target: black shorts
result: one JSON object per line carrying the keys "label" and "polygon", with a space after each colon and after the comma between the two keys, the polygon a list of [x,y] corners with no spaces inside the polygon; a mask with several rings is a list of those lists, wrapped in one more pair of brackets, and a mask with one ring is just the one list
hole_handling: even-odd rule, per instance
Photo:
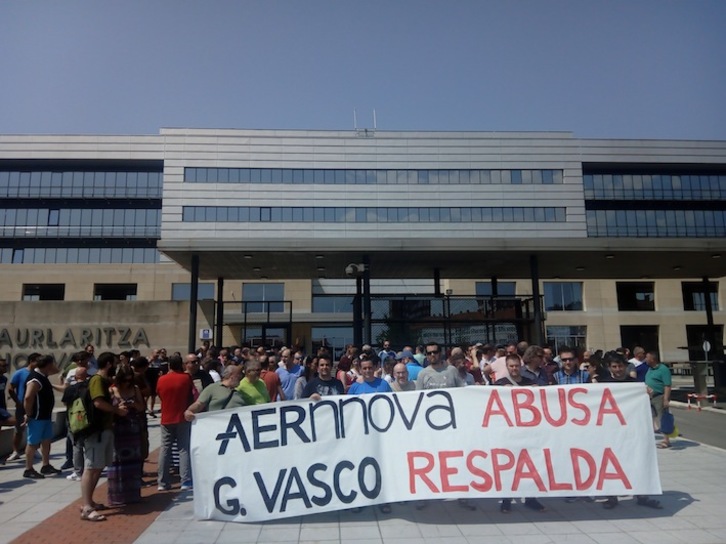
{"label": "black shorts", "polygon": [[25,413],[24,407],[23,408],[22,404],[16,406],[15,412],[15,416],[16,420],[15,427],[16,432],[20,433],[24,429],[23,425],[24,421]]}

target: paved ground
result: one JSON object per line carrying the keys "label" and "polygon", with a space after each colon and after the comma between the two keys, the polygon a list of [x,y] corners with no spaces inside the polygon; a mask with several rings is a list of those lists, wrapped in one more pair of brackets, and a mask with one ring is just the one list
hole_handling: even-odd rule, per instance
{"label": "paved ground", "polygon": [[[93,524],[79,520],[80,485],[62,478],[31,481],[22,479],[22,465],[15,463],[0,468],[0,543],[51,543],[56,544],[94,542],[131,544],[194,543],[332,542],[391,543],[439,542],[449,544],[482,542],[527,544],[544,543],[601,543],[605,544],[652,543],[723,544],[726,540],[726,517],[722,514],[726,499],[726,450],[683,438],[674,442],[675,448],[657,451],[664,494],[661,499],[665,509],[657,510],[636,506],[631,498],[624,498],[615,510],[604,510],[600,502],[569,504],[560,499],[542,500],[549,510],[544,513],[534,513],[517,504],[510,515],[500,514],[496,500],[475,500],[476,512],[465,511],[454,502],[433,502],[421,512],[408,505],[394,505],[393,513],[386,515],[371,507],[358,514],[343,512],[255,524],[242,524],[194,520],[191,494],[178,492],[178,483],[172,492],[158,493],[155,486],[145,489],[146,502],[131,511],[111,510],[108,522]],[[152,449],[158,445],[158,420],[153,420],[151,430]],[[54,444],[54,463],[60,464],[61,442]],[[725,424],[726,412],[711,412]],[[156,467],[153,456],[147,470],[154,471]],[[686,412],[677,411],[676,418]]]}

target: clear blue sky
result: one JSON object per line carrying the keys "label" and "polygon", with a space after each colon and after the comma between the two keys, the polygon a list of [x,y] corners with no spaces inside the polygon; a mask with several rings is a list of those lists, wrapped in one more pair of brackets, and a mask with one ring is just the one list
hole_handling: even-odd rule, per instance
{"label": "clear blue sky", "polygon": [[357,108],[359,127],[371,127],[374,107],[380,130],[566,130],[582,137],[726,139],[726,0],[547,0],[439,0],[301,0],[293,1],[197,0],[1,0],[0,5],[0,133],[156,134],[161,127],[231,128],[352,129],[353,109]]}

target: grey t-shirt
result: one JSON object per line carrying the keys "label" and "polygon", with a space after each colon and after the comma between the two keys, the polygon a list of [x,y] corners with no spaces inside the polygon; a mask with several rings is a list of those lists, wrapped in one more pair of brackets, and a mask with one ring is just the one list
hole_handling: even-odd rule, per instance
{"label": "grey t-shirt", "polygon": [[443,368],[437,369],[432,365],[423,369],[419,374],[416,381],[416,390],[436,389],[456,387],[461,387],[466,385],[464,380],[460,375],[458,371],[455,367],[448,365],[444,362]]}

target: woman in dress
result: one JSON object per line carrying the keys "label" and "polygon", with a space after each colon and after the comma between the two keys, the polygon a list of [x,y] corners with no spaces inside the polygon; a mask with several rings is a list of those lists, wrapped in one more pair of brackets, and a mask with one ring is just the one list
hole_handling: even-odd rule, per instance
{"label": "woman in dress", "polygon": [[118,367],[111,391],[113,406],[127,405],[128,413],[126,417],[114,417],[114,461],[108,468],[108,500],[110,505],[116,506],[140,501],[143,470],[142,434],[145,416],[145,406],[141,392],[134,382],[134,371],[130,365],[125,364]]}

